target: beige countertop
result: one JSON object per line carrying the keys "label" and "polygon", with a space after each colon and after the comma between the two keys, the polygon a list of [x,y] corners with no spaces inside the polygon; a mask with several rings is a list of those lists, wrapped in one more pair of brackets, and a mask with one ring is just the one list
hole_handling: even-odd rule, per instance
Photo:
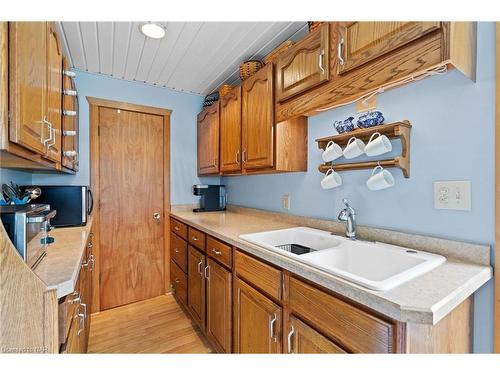
{"label": "beige countertop", "polygon": [[90,232],[92,223],[91,216],[85,226],[65,228],[58,228],[51,231],[50,236],[54,238],[55,242],[49,245],[46,255],[34,271],[37,276],[46,284],[48,288],[57,290],[57,298],[60,298],[71,293],[75,290],[75,286],[79,273],[84,252]]}
{"label": "beige countertop", "polygon": [[188,224],[228,243],[315,283],[399,321],[430,324],[435,324],[489,280],[492,276],[492,269],[489,265],[490,247],[486,245],[479,245],[366,227],[359,227],[359,233],[362,238],[395,244],[419,250],[437,253],[445,256],[447,261],[431,271],[390,290],[382,292],[370,290],[354,284],[288,257],[250,243],[239,238],[240,234],[287,228],[297,226],[307,226],[330,231],[341,234],[345,227],[337,222],[306,218],[232,206],[225,212],[216,212],[194,213],[189,206],[174,206],[170,215]]}

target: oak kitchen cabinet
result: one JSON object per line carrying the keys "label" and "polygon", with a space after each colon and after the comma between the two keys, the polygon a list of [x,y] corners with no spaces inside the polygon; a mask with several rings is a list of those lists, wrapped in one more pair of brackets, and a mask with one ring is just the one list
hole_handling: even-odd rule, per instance
{"label": "oak kitchen cabinet", "polygon": [[[313,58],[309,57],[310,65],[305,57],[299,58],[301,46],[307,44],[307,38],[313,39],[313,33],[319,34],[318,29],[278,57],[277,78],[277,100],[275,104],[275,119],[277,123],[300,116],[311,116],[322,110],[346,104],[388,85],[403,82],[408,83],[411,76],[419,76],[428,71],[440,67],[455,68],[471,79],[475,80],[476,48],[476,24],[471,22],[329,22],[329,59],[328,63],[329,78],[316,85],[301,85],[300,77],[307,77],[306,65],[312,69]],[[297,71],[295,80],[290,73],[288,92],[284,91],[286,87],[279,83],[286,75],[281,66],[290,61],[289,73]],[[299,56],[293,60],[295,51]],[[294,66],[302,68],[293,70]]]}
{"label": "oak kitchen cabinet", "polygon": [[[179,237],[187,238],[190,243],[189,250],[194,254],[189,270],[193,277],[193,283],[188,283],[187,289],[193,288],[191,305],[195,306],[196,314],[192,313],[193,308],[187,308],[194,320],[218,352],[249,353],[440,353],[456,353],[471,352],[471,334],[469,322],[472,312],[472,298],[467,299],[436,325],[405,323],[392,319],[302,278],[228,244],[215,237],[172,217],[171,222],[172,231]],[[448,336],[451,329],[455,332],[453,337]],[[176,286],[175,294],[179,301],[178,291]]]}
{"label": "oak kitchen cabinet", "polygon": [[325,22],[316,30],[308,35],[303,39],[280,55],[276,63],[276,100],[280,102],[288,98],[308,90],[320,84],[329,80],[330,74],[329,62],[330,50],[330,46],[329,23]]}
{"label": "oak kitchen cabinet", "polygon": [[217,174],[219,171],[219,165],[218,161],[219,157],[219,103],[217,102],[203,110],[198,116],[197,134],[198,152],[198,175],[204,175]]}
{"label": "oak kitchen cabinet", "polygon": [[241,130],[241,111],[242,105],[241,90],[241,86],[237,86],[220,99],[220,172],[234,172],[241,171]]}
{"label": "oak kitchen cabinet", "polygon": [[62,168],[62,134],[63,80],[62,51],[60,41],[52,22],[0,22],[0,29],[0,72],[2,79],[0,86],[0,140],[1,166],[7,168],[57,170],[73,173],[70,169]]}

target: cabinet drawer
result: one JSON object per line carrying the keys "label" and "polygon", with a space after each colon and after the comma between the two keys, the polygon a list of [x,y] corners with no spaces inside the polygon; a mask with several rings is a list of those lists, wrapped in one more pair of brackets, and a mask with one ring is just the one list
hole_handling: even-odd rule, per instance
{"label": "cabinet drawer", "polygon": [[282,278],[282,272],[279,270],[239,251],[235,251],[235,270],[238,275],[239,276],[276,299],[280,300],[282,296],[282,286],[281,282]]}
{"label": "cabinet drawer", "polygon": [[189,227],[188,232],[188,242],[192,245],[203,251],[205,251],[205,234],[202,232],[198,230],[191,227]]}
{"label": "cabinet drawer", "polygon": [[171,259],[176,262],[177,265],[185,272],[187,272],[187,242],[172,232],[170,241],[171,249]]}
{"label": "cabinet drawer", "polygon": [[207,236],[206,246],[207,254],[214,259],[218,261],[224,265],[230,268],[232,264],[232,247],[212,237]]}
{"label": "cabinet drawer", "polygon": [[172,218],[171,219],[171,231],[181,237],[187,240],[187,231],[188,233],[187,225],[180,222]]}
{"label": "cabinet drawer", "polygon": [[175,262],[171,261],[170,263],[171,277],[171,282],[173,289],[173,293],[180,302],[185,306],[187,306],[187,276]]}
{"label": "cabinet drawer", "polygon": [[306,319],[321,331],[328,335],[350,351],[357,353],[390,353],[394,351],[394,337],[395,329],[394,325],[370,314],[291,276],[289,288],[289,306],[292,311]]}

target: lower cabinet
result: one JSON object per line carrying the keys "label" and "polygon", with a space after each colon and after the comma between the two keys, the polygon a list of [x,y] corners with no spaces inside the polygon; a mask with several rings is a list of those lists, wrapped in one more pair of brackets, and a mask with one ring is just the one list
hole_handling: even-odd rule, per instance
{"label": "lower cabinet", "polygon": [[287,353],[302,354],[319,354],[334,353],[345,354],[345,351],[313,328],[294,316],[290,316],[287,330],[286,331],[286,349]]}
{"label": "lower cabinet", "polygon": [[[91,304],[93,292],[93,285],[92,281],[95,262],[92,240],[93,235],[91,234],[88,240],[74,292],[59,301],[59,331],[61,347],[60,352],[69,354],[86,353],[88,348],[88,341],[90,329],[91,317]],[[69,331],[66,329],[69,325]]]}
{"label": "lower cabinet", "polygon": [[190,245],[188,248],[188,308],[195,322],[203,329],[205,325],[205,276],[208,270],[205,264],[205,255]]}
{"label": "lower cabinet", "polygon": [[232,311],[232,274],[212,259],[208,258],[207,262],[208,268],[208,276],[206,282],[206,319],[206,334],[216,346],[218,351],[227,353],[231,353]]}
{"label": "lower cabinet", "polygon": [[234,288],[234,310],[233,315],[234,323],[233,327],[234,333],[234,353],[281,353],[282,345],[282,332],[281,328],[282,322],[282,311],[281,307],[258,291],[247,284],[243,281],[235,277]]}

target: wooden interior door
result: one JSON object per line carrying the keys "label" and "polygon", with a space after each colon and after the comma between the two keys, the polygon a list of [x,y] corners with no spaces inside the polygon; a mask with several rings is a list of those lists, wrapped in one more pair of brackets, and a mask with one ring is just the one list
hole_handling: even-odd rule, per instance
{"label": "wooden interior door", "polygon": [[345,351],[320,333],[294,316],[291,316],[289,320],[289,326],[287,332],[287,349],[288,353],[303,354],[311,354],[334,353],[345,354]]}
{"label": "wooden interior door", "polygon": [[52,128],[51,138],[47,144],[47,158],[57,162],[61,162],[61,149],[62,127],[62,114],[61,110],[62,104],[62,52],[56,31],[51,23],[47,23],[47,113],[47,119],[50,123]]}
{"label": "wooden interior door", "polygon": [[376,58],[394,50],[433,31],[437,30],[441,27],[440,22],[424,22],[407,21],[403,22],[353,22],[339,27],[339,56],[339,73],[344,73],[364,64]]}
{"label": "wooden interior door", "polygon": [[236,172],[241,170],[241,86],[238,86],[220,99],[220,160],[220,168],[221,172]]}
{"label": "wooden interior door", "polygon": [[100,239],[100,304],[102,310],[157,296],[164,292],[164,213],[164,185],[168,171],[164,169],[164,125],[162,116],[114,108],[98,107],[99,131],[99,165]]}
{"label": "wooden interior door", "polygon": [[206,264],[205,263],[205,255],[200,252],[190,245],[188,248],[188,307],[194,319],[202,329],[205,325],[205,276],[204,278]]}
{"label": "wooden interior door", "polygon": [[256,169],[273,167],[274,163],[274,108],[273,85],[273,64],[268,64],[254,75],[246,80],[242,86],[242,116],[243,168],[248,169]]}
{"label": "wooden interior door", "polygon": [[231,329],[232,321],[231,317],[232,283],[232,274],[212,259],[208,258],[209,273],[206,284],[207,292],[207,321],[206,332],[208,336],[216,345],[219,351],[227,353],[231,353]]}
{"label": "wooden interior door", "polygon": [[219,172],[219,104],[218,102],[203,110],[198,116],[198,131],[197,135],[198,147],[198,175],[214,174]]}
{"label": "wooden interior door", "polygon": [[281,307],[273,302],[268,298],[239,279],[235,278],[234,301],[234,313],[233,317],[234,321],[234,349],[235,353],[258,353],[262,354],[271,353],[281,353],[282,333],[281,327],[282,321],[281,315],[282,311]]}
{"label": "wooden interior door", "polygon": [[330,48],[329,39],[329,23],[324,22],[319,29],[311,33],[298,43],[284,52],[277,61],[276,66],[276,99],[281,102],[293,96],[303,92],[329,80],[329,54]]}
{"label": "wooden interior door", "polygon": [[45,116],[46,100],[46,82],[47,78],[46,69],[46,46],[47,42],[46,33],[46,22],[9,22],[9,80],[10,84],[9,93],[10,102],[9,107],[11,115],[9,129],[9,140],[40,154],[45,155],[45,146],[44,139],[49,138],[47,123],[43,122]]}

